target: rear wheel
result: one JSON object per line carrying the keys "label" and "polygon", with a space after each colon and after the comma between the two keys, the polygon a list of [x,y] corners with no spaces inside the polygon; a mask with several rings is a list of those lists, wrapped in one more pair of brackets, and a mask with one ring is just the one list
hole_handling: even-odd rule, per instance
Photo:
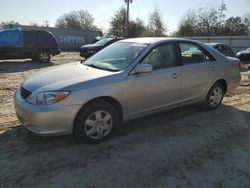
{"label": "rear wheel", "polygon": [[100,102],[93,103],[88,105],[81,110],[77,116],[75,121],[74,128],[74,135],[77,139],[95,143],[100,142],[107,139],[112,136],[112,135],[118,126],[119,119],[118,116],[116,109],[109,103],[104,101],[100,101]]}
{"label": "rear wheel", "polygon": [[223,99],[225,93],[225,89],[223,85],[224,84],[222,84],[218,82],[219,83],[215,83],[210,89],[208,93],[206,98],[205,103],[204,105],[207,110],[215,110],[221,103],[221,102]]}
{"label": "rear wheel", "polygon": [[40,62],[44,63],[48,63],[50,60],[50,53],[47,51],[41,51],[37,54],[37,58]]}

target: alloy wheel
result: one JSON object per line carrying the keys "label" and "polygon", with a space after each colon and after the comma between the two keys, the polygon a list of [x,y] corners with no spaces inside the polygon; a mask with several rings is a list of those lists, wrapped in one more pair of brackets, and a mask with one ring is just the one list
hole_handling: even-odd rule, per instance
{"label": "alloy wheel", "polygon": [[50,58],[48,53],[46,52],[42,52],[41,54],[40,52],[40,57],[39,58],[42,62],[46,62],[49,61]]}
{"label": "alloy wheel", "polygon": [[84,124],[84,130],[87,136],[93,139],[97,139],[95,140],[101,139],[108,135],[112,129],[113,127],[113,119],[111,115],[108,112],[104,111],[98,110],[88,116]]}
{"label": "alloy wheel", "polygon": [[209,102],[211,106],[215,107],[220,104],[221,101],[223,97],[223,92],[221,88],[219,87],[215,87],[211,92],[209,98]]}

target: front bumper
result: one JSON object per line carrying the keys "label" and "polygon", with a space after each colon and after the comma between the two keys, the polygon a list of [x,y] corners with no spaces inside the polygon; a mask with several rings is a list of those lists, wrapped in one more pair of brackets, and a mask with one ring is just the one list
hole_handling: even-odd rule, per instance
{"label": "front bumper", "polygon": [[80,56],[86,58],[86,59],[95,54],[97,51],[96,49],[86,49],[82,48],[84,49],[80,49]]}
{"label": "front bumper", "polygon": [[75,117],[82,105],[62,105],[58,103],[56,104],[47,105],[43,106],[30,104],[23,99],[20,94],[20,89],[17,89],[15,96],[15,107],[17,116],[25,128],[39,135],[64,135],[73,133],[73,125]]}

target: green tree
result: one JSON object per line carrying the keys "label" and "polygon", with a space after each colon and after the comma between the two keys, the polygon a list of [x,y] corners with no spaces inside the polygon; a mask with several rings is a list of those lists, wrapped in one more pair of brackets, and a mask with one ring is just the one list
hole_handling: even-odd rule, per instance
{"label": "green tree", "polygon": [[[112,35],[124,37],[126,36],[126,17],[127,13],[125,8],[123,7],[121,7],[115,14],[112,18],[110,23],[110,27],[109,34]],[[128,37],[137,37],[142,36],[144,35],[146,31],[146,27],[141,19],[137,18],[134,22],[134,20],[130,20],[129,24],[129,28]]]}
{"label": "green tree", "polygon": [[78,11],[73,11],[64,14],[57,19],[56,22],[55,26],[60,28],[69,29],[79,29],[89,31],[94,31],[98,30],[97,26],[94,25],[94,19],[92,15],[86,10],[83,9]]}
{"label": "green tree", "polygon": [[10,22],[1,22],[0,24],[0,28],[5,29],[14,28],[20,25],[18,22],[12,21],[8,21]]}
{"label": "green tree", "polygon": [[249,24],[248,20],[242,21],[243,20],[239,17],[231,17],[226,20],[224,25],[223,32],[226,35],[247,35],[249,32]]}
{"label": "green tree", "polygon": [[202,7],[198,9],[189,10],[189,12],[183,16],[179,23],[179,25],[178,29],[176,33],[177,36],[206,36],[221,35],[225,35],[224,31],[225,23],[226,22],[225,17],[225,12],[227,9],[225,4],[221,3],[219,6],[208,8],[210,7]]}
{"label": "green tree", "polygon": [[130,22],[129,31],[128,36],[131,37],[138,37],[148,35],[146,34],[147,30],[146,27],[141,19],[137,18],[134,22],[133,20],[131,21]]}
{"label": "green tree", "polygon": [[159,36],[157,37],[165,36],[166,26],[163,19],[160,11],[158,7],[155,7],[155,8],[152,13],[151,12],[149,16],[148,29],[148,35],[151,36]]}
{"label": "green tree", "polygon": [[[248,35],[250,35],[250,13],[243,15],[242,19],[244,23],[248,25],[249,26],[248,29]],[[249,4],[250,6],[250,3]]]}
{"label": "green tree", "polygon": [[110,26],[109,34],[117,36],[124,37],[126,36],[126,14],[127,16],[126,9],[123,7],[121,7],[115,14],[111,19]]}

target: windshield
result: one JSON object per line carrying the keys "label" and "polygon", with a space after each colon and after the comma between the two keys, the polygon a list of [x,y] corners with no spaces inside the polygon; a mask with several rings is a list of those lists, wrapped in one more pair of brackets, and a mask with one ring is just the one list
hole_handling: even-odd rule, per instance
{"label": "windshield", "polygon": [[96,42],[95,44],[102,45],[104,46],[105,44],[112,40],[112,38],[105,38],[103,39],[102,39]]}
{"label": "windshield", "polygon": [[130,43],[126,43],[118,42],[120,43],[115,43],[105,48],[87,60],[86,60],[84,64],[90,66],[101,69],[105,70],[114,71],[119,71],[123,70],[146,49],[147,45],[146,44]]}

